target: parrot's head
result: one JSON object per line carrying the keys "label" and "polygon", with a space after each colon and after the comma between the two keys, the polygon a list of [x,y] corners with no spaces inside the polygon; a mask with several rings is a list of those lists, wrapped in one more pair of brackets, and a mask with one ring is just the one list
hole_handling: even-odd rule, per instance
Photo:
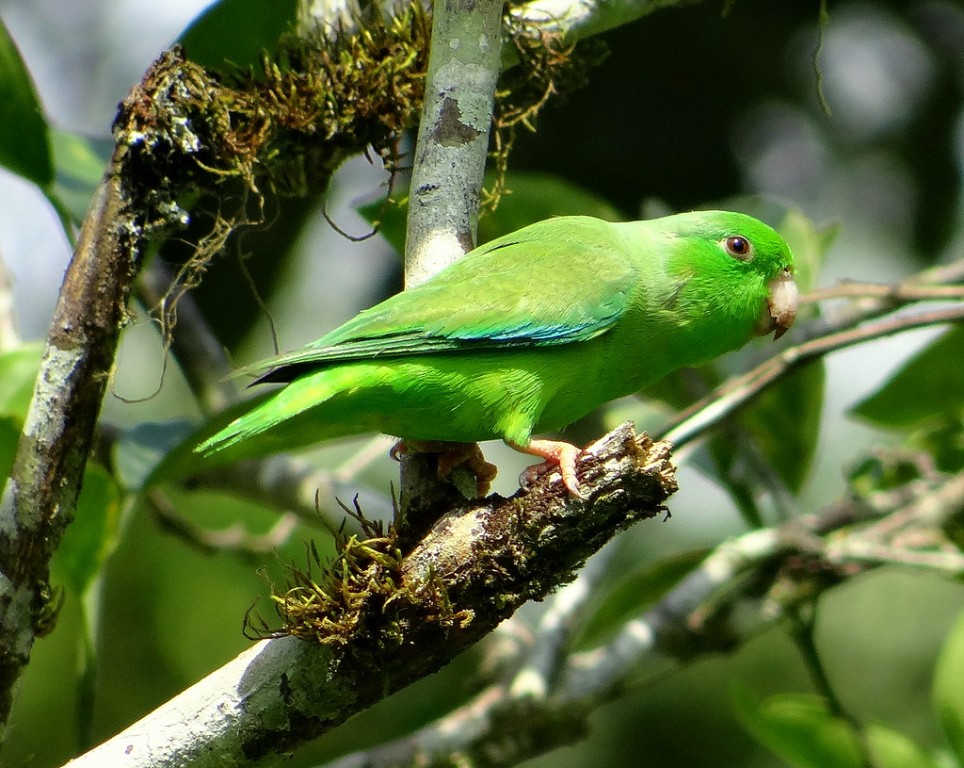
{"label": "parrot's head", "polygon": [[696,264],[687,276],[695,294],[711,314],[727,316],[745,327],[752,325],[752,331],[758,335],[773,334],[774,339],[780,338],[793,324],[798,310],[798,291],[794,276],[793,256],[787,244],[775,230],[757,219],[744,214],[722,211],[699,211],[676,216],[680,221],[680,235],[693,246],[691,253]]}

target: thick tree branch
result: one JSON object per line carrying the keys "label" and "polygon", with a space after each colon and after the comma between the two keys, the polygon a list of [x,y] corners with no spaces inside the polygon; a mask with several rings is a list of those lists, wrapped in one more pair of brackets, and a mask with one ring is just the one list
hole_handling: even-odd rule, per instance
{"label": "thick tree branch", "polygon": [[369,594],[360,608],[356,629],[348,635],[319,635],[316,643],[284,638],[262,642],[119,735],[69,764],[73,768],[253,765],[326,732],[365,707],[438,668],[491,631],[527,600],[540,598],[573,576],[584,560],[619,531],[641,519],[661,515],[665,500],[676,488],[665,444],[654,444],[625,425],[588,448],[579,464],[581,487],[589,494],[586,502],[572,500],[557,478],[545,477],[530,490],[507,499],[495,496],[448,511],[397,566],[378,565],[398,588],[388,597]]}

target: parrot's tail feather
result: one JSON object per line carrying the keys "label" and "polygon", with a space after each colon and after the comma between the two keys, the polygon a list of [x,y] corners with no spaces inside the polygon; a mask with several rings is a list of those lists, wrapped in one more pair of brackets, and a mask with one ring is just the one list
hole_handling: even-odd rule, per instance
{"label": "parrot's tail feather", "polygon": [[195,447],[194,451],[204,456],[208,456],[226,449],[244,440],[246,436],[268,429],[268,426],[253,432],[245,428],[244,419],[240,418],[232,422],[228,426]]}
{"label": "parrot's tail feather", "polygon": [[[315,376],[305,377],[290,384],[282,390],[247,413],[235,419],[217,433],[200,443],[194,450],[205,456],[220,452],[267,431],[325,402],[338,392],[342,376],[329,375],[322,378]],[[336,370],[324,373],[336,374]]]}

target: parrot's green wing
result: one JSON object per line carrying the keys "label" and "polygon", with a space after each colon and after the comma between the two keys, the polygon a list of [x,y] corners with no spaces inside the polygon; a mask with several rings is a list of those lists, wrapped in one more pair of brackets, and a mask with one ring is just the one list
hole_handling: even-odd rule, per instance
{"label": "parrot's green wing", "polygon": [[630,290],[637,281],[638,261],[632,258],[619,232],[611,224],[590,218],[569,217],[541,222],[477,248],[426,283],[403,292],[362,313],[304,349],[270,358],[245,369],[241,373],[266,373],[258,381],[283,383],[318,367],[350,360],[430,354],[468,349],[555,345],[592,339],[612,327],[626,310]]}

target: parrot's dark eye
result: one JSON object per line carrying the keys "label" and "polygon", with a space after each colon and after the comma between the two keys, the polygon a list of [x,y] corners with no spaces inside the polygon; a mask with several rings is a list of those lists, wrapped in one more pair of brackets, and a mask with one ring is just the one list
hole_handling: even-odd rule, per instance
{"label": "parrot's dark eye", "polygon": [[753,249],[750,242],[747,238],[737,235],[726,237],[723,243],[724,247],[728,254],[733,257],[742,261],[750,261],[753,257]]}

